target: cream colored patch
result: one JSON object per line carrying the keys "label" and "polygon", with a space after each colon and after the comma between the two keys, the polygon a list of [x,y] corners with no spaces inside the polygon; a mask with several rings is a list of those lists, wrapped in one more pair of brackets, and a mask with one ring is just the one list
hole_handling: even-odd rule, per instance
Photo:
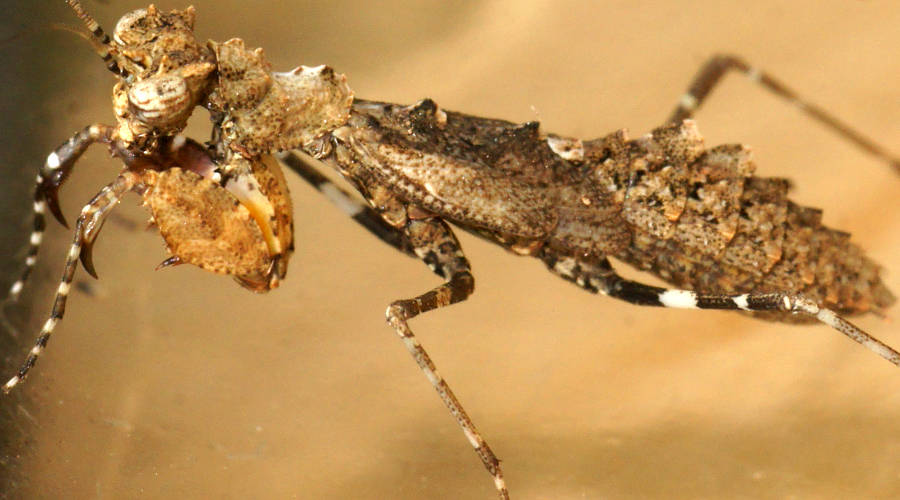
{"label": "cream colored patch", "polygon": [[263,194],[257,181],[252,175],[239,175],[227,181],[225,188],[248,210],[260,229],[264,237],[270,253],[274,255],[282,253],[280,241],[275,237],[272,222],[275,216],[275,209],[267,197]]}
{"label": "cream colored patch", "polygon": [[552,136],[546,138],[548,145],[553,152],[565,160],[570,161],[583,161],[584,157],[584,151],[583,142],[579,139],[574,139]]}
{"label": "cream colored patch", "polygon": [[697,307],[697,297],[695,292],[683,290],[668,290],[659,295],[659,301],[663,306],[673,308],[692,309]]}
{"label": "cream colored patch", "polygon": [[56,152],[51,152],[48,156],[46,160],[46,166],[50,169],[55,169],[59,168],[61,164],[60,159]]}
{"label": "cream colored patch", "polygon": [[698,101],[696,97],[689,93],[687,93],[682,95],[679,102],[679,106],[684,109],[692,111],[698,107]]}

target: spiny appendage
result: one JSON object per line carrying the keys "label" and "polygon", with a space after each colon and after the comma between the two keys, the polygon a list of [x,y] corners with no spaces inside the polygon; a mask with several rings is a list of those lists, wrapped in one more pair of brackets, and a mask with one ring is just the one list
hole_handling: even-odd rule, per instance
{"label": "spiny appendage", "polygon": [[733,70],[742,73],[752,81],[761,85],[775,95],[786,100],[811,117],[844,138],[881,160],[889,164],[896,172],[900,174],[900,158],[892,154],[885,148],[817,105],[803,98],[780,81],[758,68],[752,66],[737,56],[726,54],[712,56],[701,68],[695,76],[688,90],[680,99],[678,104],[667,121],[671,123],[679,123],[685,119],[691,118],[711,91],[728,71]]}
{"label": "spiny appendage", "polygon": [[551,271],[593,293],[601,293],[637,305],[668,307],[668,308],[734,310],[753,312],[773,312],[805,315],[829,326],[869,349],[893,364],[900,366],[900,354],[894,349],[873,337],[829,309],[822,307],[813,300],[801,294],[788,292],[728,294],[704,294],[689,290],[669,289],[652,286],[626,279],[617,274],[606,259],[594,262],[581,261],[569,256],[560,257],[549,251],[540,256]]}
{"label": "spiny appendage", "polygon": [[64,316],[67,299],[79,258],[84,259],[84,252],[89,244],[95,237],[105,218],[123,195],[131,189],[138,181],[137,175],[126,171],[112,183],[103,188],[82,210],[76,222],[74,238],[67,255],[63,274],[59,284],[50,316],[43,326],[32,349],[16,374],[3,385],[3,392],[8,392],[25,378],[43,351],[54,329]]}
{"label": "spiny appendage", "polygon": [[36,263],[38,253],[46,226],[45,214],[48,209],[62,225],[68,227],[59,207],[58,190],[70,173],[75,163],[89,146],[96,142],[109,143],[111,140],[112,128],[99,124],[93,124],[78,132],[48,155],[36,178],[36,184],[33,201],[33,229],[29,239],[29,248],[25,261],[25,268],[17,281],[11,286],[6,301],[11,302],[17,301]]}
{"label": "spiny appendage", "polygon": [[449,386],[440,375],[430,357],[415,337],[407,322],[411,318],[425,312],[465,300],[474,291],[474,283],[468,263],[448,226],[441,221],[410,221],[405,232],[414,246],[414,251],[433,271],[447,279],[445,283],[415,298],[395,301],[387,308],[386,319],[400,337],[406,347],[454,417],[485,467],[492,476],[500,499],[508,499],[509,495],[503,476],[499,460],[488,445]]}

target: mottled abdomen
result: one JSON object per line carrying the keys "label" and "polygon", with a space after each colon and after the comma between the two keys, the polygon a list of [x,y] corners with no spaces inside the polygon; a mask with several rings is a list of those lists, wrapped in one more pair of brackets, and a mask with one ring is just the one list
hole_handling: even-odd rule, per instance
{"label": "mottled abdomen", "polygon": [[787,199],[789,184],[785,179],[755,177],[749,149],[737,144],[704,149],[703,142],[692,120],[679,125],[663,127],[637,140],[616,142],[606,137],[607,150],[619,170],[602,172],[612,182],[628,179],[621,188],[622,215],[632,232],[632,242],[614,255],[639,268],[650,271],[676,286],[707,293],[728,293],[798,291],[828,307],[846,315],[887,307],[895,299],[879,278],[879,266],[865,256],[862,250],[850,241],[849,234],[822,226],[820,210],[800,206]]}

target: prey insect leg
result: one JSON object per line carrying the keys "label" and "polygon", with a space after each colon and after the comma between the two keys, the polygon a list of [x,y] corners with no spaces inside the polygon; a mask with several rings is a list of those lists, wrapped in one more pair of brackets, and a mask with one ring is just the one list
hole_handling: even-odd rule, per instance
{"label": "prey insect leg", "polygon": [[836,314],[798,293],[792,292],[748,293],[731,295],[721,294],[703,294],[688,290],[669,289],[652,286],[626,279],[618,275],[606,259],[595,262],[585,262],[572,257],[558,257],[550,253],[540,256],[551,271],[593,293],[601,293],[637,305],[692,309],[707,309],[752,311],[774,311],[807,315],[833,328],[894,364],[900,366],[900,353]]}
{"label": "prey insect leg", "polygon": [[682,95],[677,106],[668,119],[668,123],[678,123],[691,117],[726,73],[733,70],[739,72],[776,95],[790,102],[817,121],[867,152],[891,165],[900,174],[900,158],[894,156],[883,147],[818,106],[802,98],[794,91],[773,77],[734,55],[720,54],[712,57],[703,65],[694,78],[686,93]]}
{"label": "prey insect leg", "polygon": [[58,198],[58,190],[70,173],[74,165],[87,148],[95,142],[109,143],[112,129],[104,125],[96,124],[84,128],[49,154],[36,179],[36,185],[33,202],[33,229],[29,241],[29,250],[25,260],[25,268],[20,277],[11,287],[6,300],[14,303],[18,298],[35,265],[40,245],[43,239],[43,232],[46,226],[44,213],[48,209],[61,224],[68,227],[59,207]]}
{"label": "prey insect leg", "polygon": [[3,391],[8,392],[26,377],[29,371],[43,351],[53,330],[64,315],[67,298],[79,258],[85,261],[84,252],[88,251],[105,219],[123,195],[134,187],[139,180],[139,175],[126,171],[105,187],[83,208],[76,222],[73,241],[67,255],[64,269],[49,318],[42,327],[33,347],[16,375],[3,385]]}
{"label": "prey insect leg", "polygon": [[456,420],[488,471],[493,476],[495,486],[501,499],[509,498],[499,461],[482,436],[446,382],[438,373],[434,363],[415,337],[407,322],[419,314],[465,300],[474,291],[474,281],[469,264],[449,226],[439,219],[409,220],[404,230],[415,252],[433,271],[447,279],[445,283],[415,298],[395,301],[388,308],[386,314],[388,322],[395,330],[415,360]]}

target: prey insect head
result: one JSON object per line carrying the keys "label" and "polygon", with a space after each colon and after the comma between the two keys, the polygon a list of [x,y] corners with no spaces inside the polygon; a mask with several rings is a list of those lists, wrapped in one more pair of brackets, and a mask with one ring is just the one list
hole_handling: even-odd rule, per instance
{"label": "prey insect head", "polygon": [[120,19],[115,28],[111,50],[120,67],[129,74],[117,84],[114,93],[115,111],[120,123],[120,131],[126,141],[131,136],[143,136],[154,133],[170,135],[181,131],[194,108],[205,99],[215,69],[214,56],[204,43],[198,42],[193,32],[194,12],[192,8],[164,13],[151,6],[128,13]]}
{"label": "prey insect head", "polygon": [[119,121],[118,136],[125,141],[131,143],[147,136],[174,135],[182,130],[194,108],[205,100],[215,73],[215,56],[206,44],[197,40],[193,32],[195,12],[192,6],[182,11],[161,12],[153,5],[126,14],[118,21],[111,40],[99,26],[81,7],[77,0],[68,0],[69,4],[91,32],[95,47],[110,69],[119,75],[120,81],[116,84],[113,94],[114,110]]}
{"label": "prey insect head", "polygon": [[195,12],[191,6],[183,11],[174,10],[165,14],[152,5],[145,9],[139,9],[124,15],[117,23],[109,47],[116,61],[127,75],[135,80],[143,80],[160,73],[168,73],[192,64],[213,63],[213,57],[205,42],[198,41],[193,33]]}

